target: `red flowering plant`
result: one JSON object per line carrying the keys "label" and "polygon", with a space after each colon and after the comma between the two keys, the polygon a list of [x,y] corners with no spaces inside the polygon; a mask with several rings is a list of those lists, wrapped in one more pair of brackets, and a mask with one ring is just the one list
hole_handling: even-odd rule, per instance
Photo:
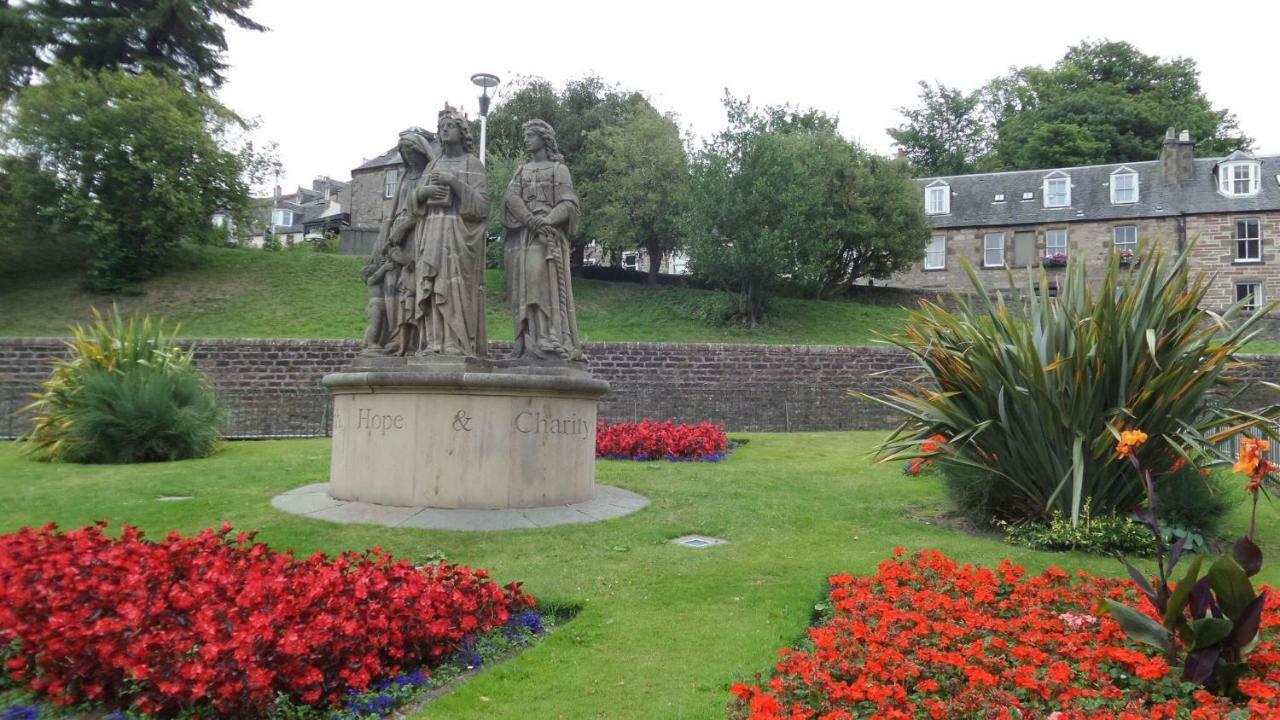
{"label": "red flowering plant", "polygon": [[934,462],[929,458],[942,451],[947,442],[947,438],[940,434],[934,434],[921,443],[921,456],[910,459],[904,469],[904,474],[915,477],[922,475]]}
{"label": "red flowering plant", "polygon": [[125,525],[119,538],[108,538],[103,523],[64,533],[51,526],[0,535],[0,645],[11,648],[4,668],[11,679],[59,704],[87,703],[167,717],[194,711],[206,717],[260,717],[279,695],[304,705],[327,706],[405,671],[436,666],[460,647],[465,638],[501,627],[512,614],[535,604],[515,583],[504,588],[489,580],[485,571],[444,563],[416,567],[379,551],[347,552],[331,559],[320,553],[303,560],[254,542],[252,533],[231,534],[230,525],[186,538],[172,532],[161,542],[148,542],[136,528]]}
{"label": "red flowering plant", "polygon": [[1168,582],[1183,553],[1185,537],[1168,549],[1166,568],[1166,549],[1157,519],[1157,496],[1152,471],[1143,467],[1136,451],[1149,437],[1140,430],[1113,431],[1117,437],[1116,456],[1127,460],[1140,475],[1147,495],[1148,506],[1138,513],[1139,520],[1150,529],[1155,539],[1158,576],[1155,585],[1126,561],[1125,567],[1156,613],[1154,618],[1116,600],[1106,600],[1106,606],[1134,640],[1159,648],[1171,665],[1181,667],[1183,680],[1202,685],[1213,692],[1232,697],[1240,697],[1240,680],[1251,672],[1246,656],[1257,646],[1269,590],[1255,591],[1250,579],[1262,569],[1263,554],[1255,541],[1257,503],[1265,479],[1277,468],[1265,458],[1270,441],[1244,437],[1240,438],[1240,456],[1233,469],[1250,477],[1247,488],[1254,500],[1248,533],[1233,545],[1230,554],[1217,557],[1202,576],[1205,555],[1195,555],[1182,579],[1173,586]]}
{"label": "red flowering plant", "polygon": [[713,462],[721,460],[727,453],[730,444],[721,424],[712,424],[705,421],[697,424],[676,424],[670,421],[656,422],[646,418],[638,423],[625,423],[609,424],[602,421],[597,421],[596,438],[596,456],[601,458],[647,460],[693,460]]}
{"label": "red flowering plant", "polygon": [[1181,680],[1165,656],[1130,644],[1115,617],[1095,613],[1100,600],[1136,600],[1135,587],[1127,581],[1052,568],[1033,576],[1006,559],[995,569],[958,564],[937,551],[925,550],[906,558],[900,547],[871,577],[831,576],[829,619],[809,630],[807,642],[799,649],[784,649],[769,681],[732,684],[729,716],[735,720],[851,720],[855,718],[913,719],[1128,720],[1227,720],[1242,717],[1280,717],[1280,625],[1274,612],[1278,601],[1270,597],[1257,648],[1248,658],[1256,677],[1239,683],[1245,701],[1236,703]]}

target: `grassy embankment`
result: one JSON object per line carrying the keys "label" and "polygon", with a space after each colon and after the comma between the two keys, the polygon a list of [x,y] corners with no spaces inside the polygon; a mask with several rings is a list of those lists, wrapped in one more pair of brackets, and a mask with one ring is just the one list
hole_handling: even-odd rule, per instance
{"label": "grassy embankment", "polygon": [[[172,270],[145,284],[143,296],[118,298],[119,307],[181,322],[185,337],[359,338],[363,332],[367,291],[358,278],[363,258],[299,251],[269,252],[204,248],[187,251]],[[756,329],[716,321],[734,299],[723,292],[577,279],[574,284],[581,331],[589,341],[657,341],[861,345],[871,343],[875,332],[894,332],[907,316],[902,309],[845,301],[778,299],[768,319]],[[91,305],[109,309],[112,299],[85,293],[76,282],[81,270],[72,256],[26,269],[11,265],[0,270],[0,336],[65,336],[67,325],[87,320]],[[504,296],[506,282],[501,270],[487,272],[489,331],[492,340],[511,339],[512,327]]]}

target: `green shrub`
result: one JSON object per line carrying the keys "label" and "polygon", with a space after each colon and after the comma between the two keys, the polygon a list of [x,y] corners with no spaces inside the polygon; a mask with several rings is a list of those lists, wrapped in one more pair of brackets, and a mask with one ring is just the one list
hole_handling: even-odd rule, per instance
{"label": "green shrub", "polygon": [[83,462],[135,462],[202,457],[214,452],[223,411],[200,373],[192,364],[192,350],[179,348],[174,341],[177,330],[168,333],[162,324],[134,317],[124,320],[115,307],[106,319],[94,308],[94,322],[87,328],[73,327],[67,356],[55,361],[55,368],[25,412],[32,416],[32,427],[23,437],[25,451],[40,460]]}
{"label": "green shrub", "polygon": [[1156,479],[1157,505],[1162,526],[1192,530],[1209,539],[1215,538],[1220,535],[1224,518],[1243,498],[1242,486],[1237,477],[1235,482],[1219,473],[1214,472],[1204,475],[1190,468],[1184,468],[1178,472]]}
{"label": "green shrub", "polygon": [[[1049,285],[1044,270],[1028,272],[1026,292],[1008,303],[988,293],[970,264],[963,261],[976,292],[973,298],[955,296],[954,311],[928,301],[912,312],[905,333],[888,339],[918,359],[923,375],[908,389],[893,392],[886,398],[859,396],[885,404],[907,418],[878,450],[887,462],[925,455],[946,469],[967,468],[975,473],[949,472],[949,486],[963,509],[1009,520],[1051,520],[1055,511],[1077,523],[1084,498],[1091,496],[1098,514],[1129,514],[1145,501],[1145,489],[1128,464],[1117,458],[1116,444],[1119,428],[1141,428],[1152,439],[1137,451],[1143,465],[1158,476],[1169,471],[1179,457],[1189,457],[1200,468],[1229,463],[1217,446],[1223,438],[1253,428],[1269,430],[1277,408],[1246,414],[1228,408],[1231,392],[1240,388],[1230,373],[1242,364],[1235,356],[1256,334],[1255,325],[1275,304],[1246,317],[1239,303],[1219,316],[1201,309],[1209,286],[1206,277],[1188,272],[1190,246],[1170,262],[1157,251],[1147,253],[1136,271],[1112,261],[1100,283],[1090,284],[1083,262],[1070,263],[1058,298],[1044,301],[1032,289]],[[937,452],[921,453],[920,444],[939,432],[951,440]],[[1228,396],[1228,403],[1210,403],[1211,393]]]}
{"label": "green shrub", "polygon": [[1087,500],[1082,506],[1078,524],[1073,524],[1070,518],[1055,510],[1048,522],[1039,521],[1016,524],[1000,521],[996,523],[1005,533],[1007,542],[1039,550],[1056,551],[1076,551],[1098,555],[1123,555],[1149,557],[1154,556],[1154,543],[1150,530],[1129,518],[1111,514],[1093,516]]}
{"label": "green shrub", "polygon": [[216,448],[223,411],[212,393],[195,369],[176,373],[140,366],[128,372],[96,368],[85,371],[80,396],[68,413],[73,421],[69,431],[70,441],[63,460],[84,463],[122,463],[168,461],[209,456]]}

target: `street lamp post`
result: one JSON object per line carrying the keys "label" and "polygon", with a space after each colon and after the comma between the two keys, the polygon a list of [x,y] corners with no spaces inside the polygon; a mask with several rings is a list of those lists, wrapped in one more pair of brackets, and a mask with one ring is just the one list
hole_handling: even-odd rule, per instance
{"label": "street lamp post", "polygon": [[479,99],[481,135],[480,140],[480,153],[479,157],[482,163],[486,160],[487,118],[491,98],[488,94],[489,89],[498,85],[500,81],[496,75],[485,73],[478,73],[471,76],[472,83],[482,88],[482,94]]}

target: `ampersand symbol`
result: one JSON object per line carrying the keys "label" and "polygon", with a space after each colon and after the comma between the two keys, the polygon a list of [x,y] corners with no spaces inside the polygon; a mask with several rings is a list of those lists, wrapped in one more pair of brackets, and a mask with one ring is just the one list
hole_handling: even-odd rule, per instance
{"label": "ampersand symbol", "polygon": [[469,424],[472,418],[465,413],[465,411],[460,410],[455,415],[452,424],[453,429],[456,431],[471,431]]}

